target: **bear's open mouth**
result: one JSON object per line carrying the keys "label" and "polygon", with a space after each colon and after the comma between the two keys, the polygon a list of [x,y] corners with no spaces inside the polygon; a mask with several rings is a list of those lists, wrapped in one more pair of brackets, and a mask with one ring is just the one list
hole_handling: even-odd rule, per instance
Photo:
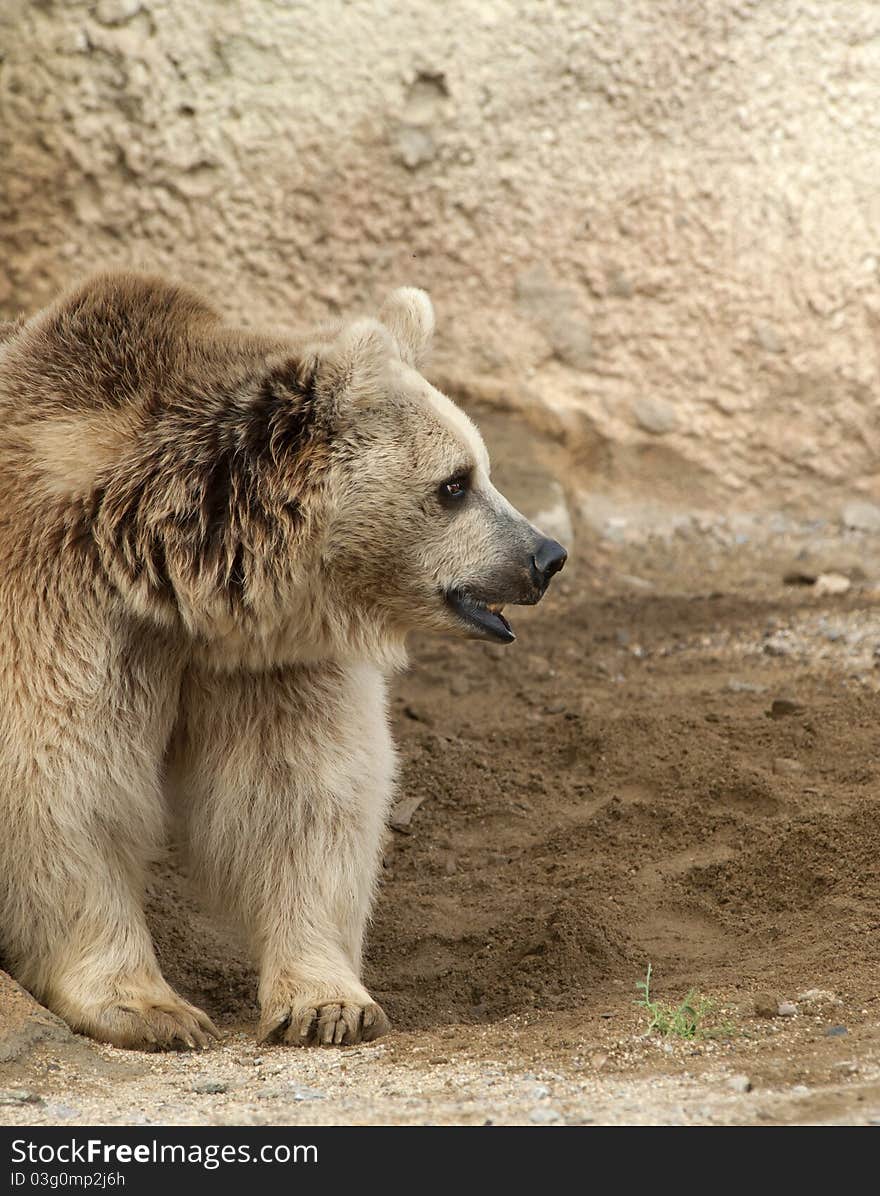
{"label": "bear's open mouth", "polygon": [[464,624],[480,638],[495,640],[504,643],[511,643],[516,637],[502,612],[502,603],[484,603],[463,591],[450,589],[445,595],[446,602]]}

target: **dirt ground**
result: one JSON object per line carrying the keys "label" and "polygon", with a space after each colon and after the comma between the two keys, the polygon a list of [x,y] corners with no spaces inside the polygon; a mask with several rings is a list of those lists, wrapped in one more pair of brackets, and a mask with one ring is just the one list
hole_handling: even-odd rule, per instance
{"label": "dirt ground", "polygon": [[[401,756],[400,799],[421,799],[404,830],[390,831],[380,897],[369,943],[368,982],[394,1022],[394,1033],[377,1044],[340,1051],[303,1052],[254,1044],[255,978],[244,958],[200,913],[169,864],[155,880],[152,920],[166,975],[184,994],[205,1007],[229,1035],[222,1045],[198,1055],[147,1056],[100,1047],[68,1056],[53,1043],[0,1076],[0,1122],[12,1123],[332,1124],[336,1123],[609,1124],[879,1123],[880,1117],[880,822],[877,816],[880,635],[877,546],[869,537],[833,538],[822,530],[767,538],[758,550],[709,529],[636,545],[587,542],[539,609],[510,613],[519,640],[509,648],[433,639],[415,643],[412,669],[396,682],[393,715]],[[647,1033],[647,1012],[635,1003],[650,962],[656,998],[677,1003],[693,988],[715,1001],[714,1035],[687,1040]],[[830,569],[849,576],[849,592],[825,596],[785,575]]]}

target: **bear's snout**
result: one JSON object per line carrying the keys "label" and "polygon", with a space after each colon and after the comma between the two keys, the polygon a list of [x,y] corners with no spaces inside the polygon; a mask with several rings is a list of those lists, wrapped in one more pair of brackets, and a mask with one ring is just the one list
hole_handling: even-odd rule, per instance
{"label": "bear's snout", "polygon": [[567,559],[567,552],[563,546],[554,540],[547,537],[543,537],[532,555],[530,569],[533,582],[542,597],[552,577],[562,569]]}

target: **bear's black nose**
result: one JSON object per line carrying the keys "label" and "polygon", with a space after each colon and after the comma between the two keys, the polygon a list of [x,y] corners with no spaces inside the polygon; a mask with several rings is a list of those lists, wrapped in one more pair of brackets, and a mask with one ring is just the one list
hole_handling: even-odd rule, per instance
{"label": "bear's black nose", "polygon": [[557,542],[549,538],[543,538],[539,543],[531,561],[532,572],[536,585],[543,591],[549,583],[552,577],[562,569],[567,559],[567,551]]}

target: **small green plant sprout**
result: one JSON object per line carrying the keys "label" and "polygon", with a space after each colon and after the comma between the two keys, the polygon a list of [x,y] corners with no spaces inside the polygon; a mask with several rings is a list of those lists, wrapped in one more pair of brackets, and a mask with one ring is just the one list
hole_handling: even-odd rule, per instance
{"label": "small green plant sprout", "polygon": [[675,1037],[688,1040],[730,1036],[734,1031],[729,1022],[718,1022],[718,1007],[714,1001],[693,989],[689,991],[681,1003],[677,1005],[656,1001],[651,995],[652,966],[649,962],[645,979],[636,983],[643,996],[634,1003],[645,1010],[650,1018],[645,1036],[655,1032],[664,1037]]}

